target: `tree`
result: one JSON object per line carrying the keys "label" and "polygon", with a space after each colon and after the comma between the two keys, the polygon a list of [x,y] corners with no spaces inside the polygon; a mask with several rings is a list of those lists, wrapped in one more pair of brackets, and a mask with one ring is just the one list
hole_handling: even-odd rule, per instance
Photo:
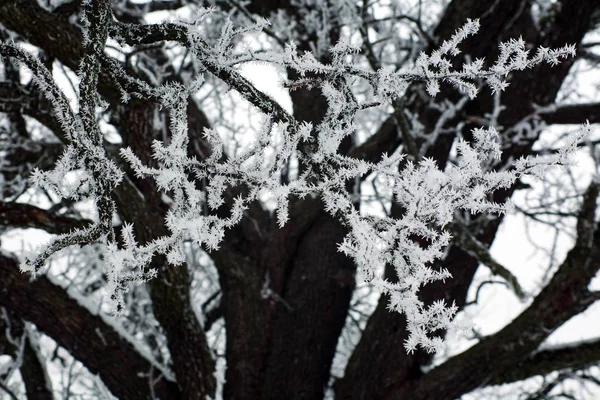
{"label": "tree", "polygon": [[[307,1],[88,1],[0,0],[3,66],[0,87],[2,158],[0,217],[5,239],[16,228],[34,228],[55,235],[33,252],[0,253],[1,354],[0,387],[9,397],[40,398],[113,395],[121,399],[160,398],[297,399],[454,399],[479,388],[547,376],[530,398],[556,395],[565,379],[598,380],[590,368],[600,361],[600,342],[596,340],[545,349],[544,341],[568,321],[591,307],[600,296],[589,285],[599,269],[600,234],[595,218],[598,183],[564,185],[564,180],[530,181],[556,163],[571,172],[570,155],[585,142],[595,160],[595,142],[590,124],[548,146],[549,126],[599,122],[598,104],[558,94],[582,63],[598,64],[597,43],[587,39],[600,25],[600,4],[592,0],[477,0],[393,2]],[[516,210],[532,220],[573,231],[573,246],[561,262],[549,265],[548,278],[530,298],[512,272],[489,253],[510,199],[519,191],[535,192],[542,185],[555,203],[518,204]],[[521,314],[497,332],[477,338],[470,348],[450,357],[433,357],[455,325],[452,316],[470,306],[468,293],[483,288],[474,275],[480,269],[487,269],[526,303]],[[243,66],[256,61],[278,68],[292,104],[288,110],[244,77]]]}

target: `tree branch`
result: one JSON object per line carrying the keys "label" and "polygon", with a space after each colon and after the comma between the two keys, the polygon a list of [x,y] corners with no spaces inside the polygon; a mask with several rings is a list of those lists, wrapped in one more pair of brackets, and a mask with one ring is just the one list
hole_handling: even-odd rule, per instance
{"label": "tree branch", "polygon": [[541,119],[548,124],[580,124],[586,120],[592,123],[600,123],[600,103],[586,103],[584,104],[563,105],[557,106],[552,106],[539,112],[538,114]]}
{"label": "tree branch", "polygon": [[593,64],[598,65],[600,62],[600,55],[592,51],[587,49],[583,49],[578,52],[578,57],[586,60]]}
{"label": "tree branch", "polygon": [[522,302],[528,297],[527,296],[519,283],[517,278],[510,271],[492,257],[487,246],[486,246],[474,237],[465,226],[460,223],[453,223],[450,228],[455,233],[454,240],[460,247],[483,264],[489,268],[493,275],[499,276],[505,280],[514,293]]}
{"label": "tree branch", "polygon": [[535,353],[515,366],[494,377],[489,383],[491,385],[498,385],[527,379],[534,376],[541,375],[543,376],[555,371],[566,370],[580,370],[600,363],[600,339],[594,339],[594,340],[578,343],[562,345],[554,348],[542,350]]}
{"label": "tree branch", "polygon": [[568,320],[588,308],[591,303],[587,294],[587,286],[600,267],[597,261],[600,256],[600,230],[596,229],[594,218],[596,202],[600,188],[597,183],[591,183],[586,192],[577,223],[578,237],[574,246],[546,287],[540,292],[531,305],[512,322],[496,334],[489,336],[468,350],[450,359],[427,374],[414,384],[414,388],[406,393],[405,388],[392,392],[388,399],[410,398],[417,400],[434,400],[453,399],[480,386],[489,384],[494,377],[519,364],[527,355],[532,354],[549,335]]}
{"label": "tree branch", "polygon": [[66,349],[89,369],[92,374],[98,374],[112,393],[122,399],[150,399],[153,392],[162,399],[179,399],[179,393],[175,385],[171,382],[166,381],[164,377],[155,382],[155,386],[151,389],[147,374],[154,369],[151,362],[143,357],[131,344],[98,316],[91,313],[59,287],[53,284],[46,277],[40,277],[34,281],[30,281],[30,277],[19,272],[17,260],[2,252],[0,256],[0,304],[32,323]]}
{"label": "tree branch", "polygon": [[82,229],[91,225],[93,221],[82,219],[78,219],[54,214],[32,205],[19,203],[9,203],[0,201],[0,224],[12,228],[32,228],[43,229],[49,233],[58,234],[62,234],[69,233],[76,229]]}

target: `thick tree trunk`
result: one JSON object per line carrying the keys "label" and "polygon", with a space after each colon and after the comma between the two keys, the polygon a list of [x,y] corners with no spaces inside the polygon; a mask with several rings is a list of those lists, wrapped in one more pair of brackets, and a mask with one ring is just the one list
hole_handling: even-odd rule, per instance
{"label": "thick tree trunk", "polygon": [[343,238],[347,232],[338,221],[322,213],[313,223],[299,242],[295,256],[291,261],[291,272],[283,295],[284,307],[280,307],[274,325],[273,338],[262,399],[274,400],[283,398],[294,399],[314,399],[321,398],[329,378],[329,372],[340,332],[344,324],[354,284],[354,263],[344,255],[337,251],[337,245]]}

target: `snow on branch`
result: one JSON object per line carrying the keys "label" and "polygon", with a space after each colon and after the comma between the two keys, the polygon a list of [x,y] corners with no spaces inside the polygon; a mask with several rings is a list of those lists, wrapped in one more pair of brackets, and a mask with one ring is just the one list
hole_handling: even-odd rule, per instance
{"label": "snow on branch", "polygon": [[21,268],[35,273],[43,266],[47,258],[68,246],[89,244],[96,241],[107,242],[114,242],[112,222],[115,206],[111,198],[112,192],[122,179],[123,174],[114,161],[108,157],[102,145],[102,135],[96,119],[97,107],[102,105],[97,88],[100,60],[108,35],[107,28],[111,13],[109,0],[103,0],[84,4],[85,49],[86,53],[82,60],[79,73],[80,81],[78,98],[79,102],[79,114],[74,112],[63,93],[54,81],[51,72],[39,61],[25,51],[11,44],[0,43],[0,55],[14,59],[27,67],[32,73],[32,80],[51,103],[55,116],[67,134],[67,147],[57,162],[54,170],[44,172],[34,169],[32,176],[34,184],[58,195],[59,199],[67,197],[76,200],[91,198],[96,206],[99,221],[90,227],[76,230],[69,234],[60,235],[52,240],[35,254],[27,254]]}
{"label": "snow on branch", "polygon": [[54,81],[52,74],[39,60],[23,49],[11,43],[0,42],[0,56],[10,58],[31,71],[33,83],[39,87],[40,91],[52,105],[53,111],[55,116],[70,141],[75,136],[77,132],[82,129],[81,123],[76,116],[63,92]]}
{"label": "snow on branch", "polygon": [[[196,58],[211,72],[220,77],[266,114],[256,142],[237,158],[222,159],[223,142],[214,131],[206,130],[206,138],[217,151],[210,159],[199,161],[186,158],[183,139],[175,139],[167,149],[155,142],[155,158],[164,165],[158,169],[147,169],[128,149],[122,153],[140,175],[153,176],[161,188],[175,192],[174,207],[168,212],[167,223],[172,236],[156,244],[174,262],[183,262],[178,243],[186,237],[209,248],[216,248],[224,235],[224,230],[240,221],[247,206],[265,192],[277,200],[277,216],[281,227],[287,222],[287,200],[289,196],[320,195],[328,212],[342,221],[351,230],[338,249],[353,258],[368,280],[390,295],[390,309],[406,313],[411,334],[405,345],[410,352],[419,346],[433,352],[440,347],[441,339],[429,336],[438,329],[448,329],[456,308],[439,302],[427,307],[418,299],[418,289],[429,282],[451,278],[449,272],[431,269],[432,262],[441,257],[450,240],[450,233],[444,228],[453,221],[454,211],[462,209],[474,212],[504,212],[506,206],[490,202],[487,196],[496,189],[509,187],[522,174],[535,172],[544,165],[563,164],[566,158],[542,160],[527,159],[520,161],[514,170],[497,172],[489,168],[500,156],[499,138],[494,128],[474,130],[474,144],[462,141],[458,143],[459,163],[441,172],[432,159],[423,159],[417,164],[408,161],[399,172],[398,166],[404,157],[399,151],[376,164],[340,155],[338,149],[343,139],[354,132],[354,115],[363,108],[353,96],[350,77],[364,78],[371,83],[377,96],[376,103],[381,104],[401,97],[412,80],[426,80],[430,95],[436,95],[440,82],[447,81],[474,98],[478,89],[472,81],[482,78],[495,91],[503,91],[507,85],[504,79],[512,71],[532,67],[542,62],[554,63],[573,52],[572,46],[551,52],[543,48],[530,60],[522,40],[502,43],[499,59],[489,70],[483,70],[483,59],[464,65],[462,71],[454,71],[447,57],[459,54],[457,46],[467,37],[476,33],[479,28],[478,21],[468,21],[456,34],[430,55],[421,54],[412,69],[397,72],[384,69],[374,72],[359,69],[346,63],[344,56],[358,50],[343,39],[331,50],[334,56],[331,64],[322,64],[310,53],[298,54],[293,43],[287,46],[284,53],[257,55],[256,59],[294,69],[302,75],[312,72],[328,103],[326,115],[320,125],[298,124],[287,117],[280,117],[264,104],[260,94],[255,97],[230,66],[236,62],[221,39],[217,49],[212,49],[195,33],[196,24],[187,25],[188,35],[177,40],[194,42]],[[346,191],[345,182],[375,172],[385,184],[385,188],[405,210],[403,218],[385,218],[362,214],[354,207],[350,193]],[[245,186],[248,190],[233,202],[230,218],[203,215],[203,202],[214,210],[224,203],[223,194],[227,187]],[[296,180],[286,184],[279,182],[280,171],[294,154],[307,166],[307,171]],[[388,263],[394,266],[398,280],[390,283],[375,276],[375,267]],[[190,175],[207,179],[209,183],[204,192],[198,194],[192,182],[186,179]],[[266,162],[265,152],[276,139],[282,144],[273,162]],[[180,108],[188,94],[185,88],[179,88]],[[223,34],[228,39],[232,28],[228,27]],[[574,149],[570,145],[565,155]]]}
{"label": "snow on branch", "polygon": [[[450,59],[460,53],[459,44],[479,31],[479,21],[470,20],[430,55],[422,53],[410,68],[396,70],[384,67],[374,72],[353,65],[347,56],[359,50],[343,37],[331,50],[332,62],[325,64],[308,52],[300,54],[292,42],[281,52],[268,52],[243,56],[294,70],[303,78],[310,73],[310,79],[300,83],[320,88],[328,106],[323,120],[317,126],[296,120],[272,98],[259,91],[234,68],[244,59],[233,53],[232,39],[242,32],[263,30],[268,23],[262,20],[251,26],[236,28],[230,23],[225,24],[215,45],[203,39],[200,27],[209,10],[191,22],[150,25],[128,25],[108,19],[107,1],[94,3],[89,19],[86,53],[80,73],[80,114],[75,116],[42,65],[11,45],[1,45],[0,53],[20,59],[33,70],[42,89],[54,103],[58,117],[74,139],[53,171],[34,173],[34,181],[64,196],[94,198],[101,222],[90,229],[62,236],[38,255],[33,264],[38,265],[59,246],[94,240],[104,241],[109,277],[116,305],[129,282],[139,282],[155,274],[144,269],[154,253],[165,254],[172,264],[184,263],[183,241],[191,241],[208,249],[217,249],[227,230],[240,222],[250,204],[268,195],[276,201],[276,216],[281,227],[288,221],[288,197],[320,196],[327,211],[350,229],[338,249],[353,258],[367,280],[390,296],[389,308],[406,314],[410,336],[405,345],[408,352],[420,347],[432,352],[440,348],[441,339],[431,335],[441,329],[451,329],[456,307],[440,302],[427,306],[417,297],[421,287],[430,282],[452,278],[448,271],[431,268],[434,262],[442,257],[451,239],[448,227],[458,209],[476,213],[505,211],[507,205],[490,202],[489,195],[497,189],[510,187],[522,174],[540,174],[546,166],[567,164],[577,141],[591,128],[585,127],[556,157],[519,159],[514,168],[497,172],[493,167],[501,155],[498,134],[493,127],[473,130],[474,142],[458,141],[459,163],[441,171],[433,159],[405,160],[400,150],[374,163],[341,154],[339,148],[344,138],[354,134],[356,113],[366,108],[389,104],[402,98],[411,81],[424,81],[431,96],[437,95],[441,83],[449,83],[473,99],[482,81],[494,91],[505,90],[509,73],[545,63],[554,64],[575,52],[571,45],[558,50],[541,49],[531,58],[522,39],[501,43],[499,58],[486,70],[482,59],[474,60],[456,71]],[[164,220],[170,234],[140,246],[136,242],[129,224],[123,230],[124,249],[115,245],[108,218],[114,209],[109,195],[123,175],[104,151],[94,115],[95,106],[101,106],[95,86],[100,66],[110,67],[126,101],[131,94],[146,98],[169,110],[172,136],[168,144],[156,140],[152,146],[156,167],[146,166],[130,148],[120,151],[137,176],[155,179],[158,188],[173,200]],[[174,83],[153,87],[130,76],[102,52],[108,33],[121,44],[135,45],[170,40],[189,48],[199,65],[234,89],[263,115],[255,140],[239,154],[225,156],[223,139],[214,131],[207,128],[203,134],[213,149],[211,156],[200,161],[188,154],[187,101],[198,89],[201,79],[188,86]],[[362,213],[356,209],[353,196],[346,188],[347,181],[376,173],[384,191],[405,210],[400,219]],[[352,85],[358,78],[369,83],[375,96],[363,105],[355,98]],[[295,156],[304,168],[296,180],[281,182],[281,173]],[[386,264],[393,266],[397,278],[392,282],[376,275],[377,267]],[[80,170],[76,184],[64,185],[64,176],[75,169]],[[243,188],[235,198],[227,197],[226,192],[231,188]]]}

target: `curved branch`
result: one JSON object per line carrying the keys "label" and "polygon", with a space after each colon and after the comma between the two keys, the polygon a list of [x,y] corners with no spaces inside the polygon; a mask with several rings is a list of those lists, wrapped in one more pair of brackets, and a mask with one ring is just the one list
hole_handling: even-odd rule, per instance
{"label": "curved branch", "polygon": [[519,283],[517,277],[508,269],[492,257],[487,246],[482,243],[473,235],[469,232],[468,228],[459,222],[451,224],[450,229],[455,233],[454,240],[458,246],[489,268],[493,275],[499,276],[505,280],[509,287],[518,298],[523,302],[527,297],[527,295]]}
{"label": "curved branch", "polygon": [[19,272],[17,260],[6,254],[0,254],[0,304],[14,312],[24,319],[34,324],[43,332],[51,337],[85,365],[92,374],[98,374],[112,393],[122,399],[151,399],[153,392],[162,399],[179,399],[179,392],[175,384],[162,378],[157,381],[152,389],[149,384],[148,374],[154,369],[152,363],[146,359],[126,340],[100,317],[91,313],[59,287],[53,284],[46,277],[40,277],[34,281],[30,281],[30,277]]}
{"label": "curved branch", "polygon": [[32,228],[43,229],[49,233],[58,234],[65,234],[77,229],[82,229],[92,224],[94,221],[73,218],[54,214],[32,205],[19,203],[9,203],[0,201],[0,224],[12,228]]}
{"label": "curved branch", "polygon": [[503,373],[493,378],[489,383],[491,385],[498,385],[527,379],[534,376],[541,375],[546,375],[554,371],[567,370],[581,370],[600,363],[600,339],[594,339],[594,340],[557,347],[540,351],[535,353],[520,363],[514,368],[508,369]]}

